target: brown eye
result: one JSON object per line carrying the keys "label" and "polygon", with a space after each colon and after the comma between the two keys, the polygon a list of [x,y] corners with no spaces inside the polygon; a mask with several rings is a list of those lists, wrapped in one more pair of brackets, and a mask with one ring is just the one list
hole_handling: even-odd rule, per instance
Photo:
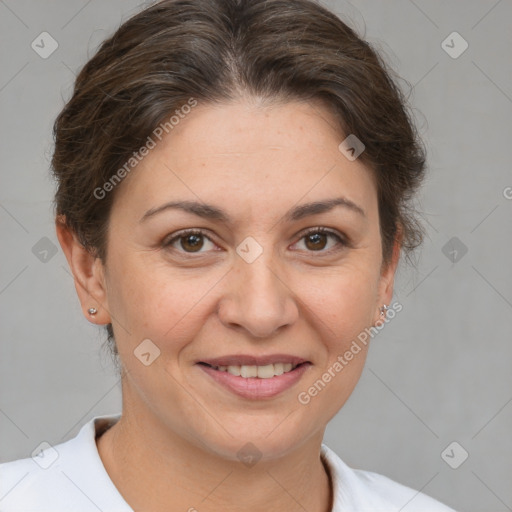
{"label": "brown eye", "polygon": [[343,249],[344,247],[348,246],[348,243],[343,236],[325,228],[313,228],[304,234],[298,243],[304,243],[304,250],[307,252],[318,252],[322,254],[329,254],[332,252]]}
{"label": "brown eye", "polygon": [[180,237],[180,244],[183,249],[188,252],[196,252],[200,250],[204,244],[203,236],[200,234],[188,234]]}
{"label": "brown eye", "polygon": [[317,232],[308,235],[305,237],[306,241],[306,247],[311,250],[315,251],[324,249],[327,243],[328,236],[324,233]]}
{"label": "brown eye", "polygon": [[208,236],[201,231],[195,230],[188,230],[176,234],[162,243],[163,247],[167,249],[169,248],[179,253],[186,254],[190,254],[194,253],[203,254],[207,253],[210,248],[207,244],[211,244],[211,248],[215,248],[215,245]]}

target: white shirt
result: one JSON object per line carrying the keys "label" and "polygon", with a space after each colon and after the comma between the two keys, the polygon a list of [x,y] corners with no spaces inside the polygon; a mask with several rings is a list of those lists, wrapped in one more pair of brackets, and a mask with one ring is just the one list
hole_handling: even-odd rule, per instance
{"label": "white shirt", "polygon": [[[83,426],[76,437],[53,447],[49,445],[33,458],[28,458],[0,464],[0,512],[133,512],[111,480],[98,453],[95,438],[116,422],[122,415],[96,416]],[[321,456],[329,469],[333,484],[333,512],[454,512],[452,509],[425,495],[379,474],[350,468],[327,446],[321,445]]]}

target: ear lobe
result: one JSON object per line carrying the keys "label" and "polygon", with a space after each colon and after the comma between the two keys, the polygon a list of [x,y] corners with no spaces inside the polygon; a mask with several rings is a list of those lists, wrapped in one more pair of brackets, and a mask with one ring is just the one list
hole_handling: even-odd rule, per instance
{"label": "ear lobe", "polygon": [[[81,244],[76,235],[67,225],[64,216],[61,215],[56,218],[56,231],[59,242],[66,257],[74,279],[76,291],[79,298],[84,316],[93,323],[103,325],[111,322],[108,306],[103,265],[100,259]],[[96,309],[98,313],[92,314],[88,313],[90,308]]]}

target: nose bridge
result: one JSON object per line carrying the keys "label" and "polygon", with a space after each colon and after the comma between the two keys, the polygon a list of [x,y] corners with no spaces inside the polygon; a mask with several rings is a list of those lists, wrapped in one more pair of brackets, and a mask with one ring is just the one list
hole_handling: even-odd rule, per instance
{"label": "nose bridge", "polygon": [[[255,259],[243,257],[258,248],[249,240],[248,245],[240,244],[238,251],[241,256],[236,258],[231,278],[233,285],[230,297],[225,299],[223,307],[218,311],[222,311],[222,321],[227,324],[236,325],[243,327],[256,337],[268,337],[283,325],[291,324],[298,315],[296,305],[290,289],[285,283],[280,266],[276,264],[275,254],[272,248],[265,248]],[[245,249],[245,253],[239,251]]]}
{"label": "nose bridge", "polygon": [[248,263],[244,261],[240,261],[236,264],[239,268],[239,279],[248,301],[256,303],[261,301],[268,307],[272,306],[277,307],[283,298],[282,282],[277,277],[278,272],[274,269],[276,265],[269,250],[267,255],[262,255],[252,263]]}

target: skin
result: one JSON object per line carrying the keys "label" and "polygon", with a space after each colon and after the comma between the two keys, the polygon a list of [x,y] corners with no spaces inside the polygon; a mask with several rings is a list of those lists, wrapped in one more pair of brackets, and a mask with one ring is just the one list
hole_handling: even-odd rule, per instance
{"label": "skin", "polygon": [[[322,104],[297,102],[268,106],[247,97],[229,104],[196,106],[118,186],[111,214],[105,263],[86,252],[61,219],[57,223],[58,237],[73,272],[84,315],[99,326],[112,322],[122,364],[123,418],[96,441],[100,456],[111,479],[135,511],[233,510],[326,512],[333,506],[329,478],[318,454],[326,425],[348,399],[361,374],[367,353],[366,347],[305,406],[298,402],[297,394],[308,389],[347,350],[360,332],[378,322],[380,305],[391,303],[400,239],[396,241],[391,262],[383,265],[376,187],[372,173],[360,160],[348,161],[337,148],[344,137],[334,128],[336,121]],[[278,353],[300,356],[312,363],[299,382],[273,399],[255,400],[241,398],[219,386],[195,363],[199,360],[233,354],[265,355]],[[233,221],[228,224],[170,208],[140,221],[146,212],[172,201],[201,201],[222,209]],[[364,215],[342,206],[292,222],[284,216],[294,206],[343,196],[362,208]],[[191,251],[187,237],[164,246],[174,233],[189,227],[206,231],[199,253]],[[235,249],[250,235],[264,250],[252,264],[239,257]],[[132,353],[148,337],[160,350],[160,356],[147,367]],[[249,441],[262,453],[262,459],[251,468],[238,461],[237,451]],[[303,231],[323,226],[347,238],[348,246],[328,235],[309,242]],[[91,305],[99,310],[93,318],[86,312]]]}

